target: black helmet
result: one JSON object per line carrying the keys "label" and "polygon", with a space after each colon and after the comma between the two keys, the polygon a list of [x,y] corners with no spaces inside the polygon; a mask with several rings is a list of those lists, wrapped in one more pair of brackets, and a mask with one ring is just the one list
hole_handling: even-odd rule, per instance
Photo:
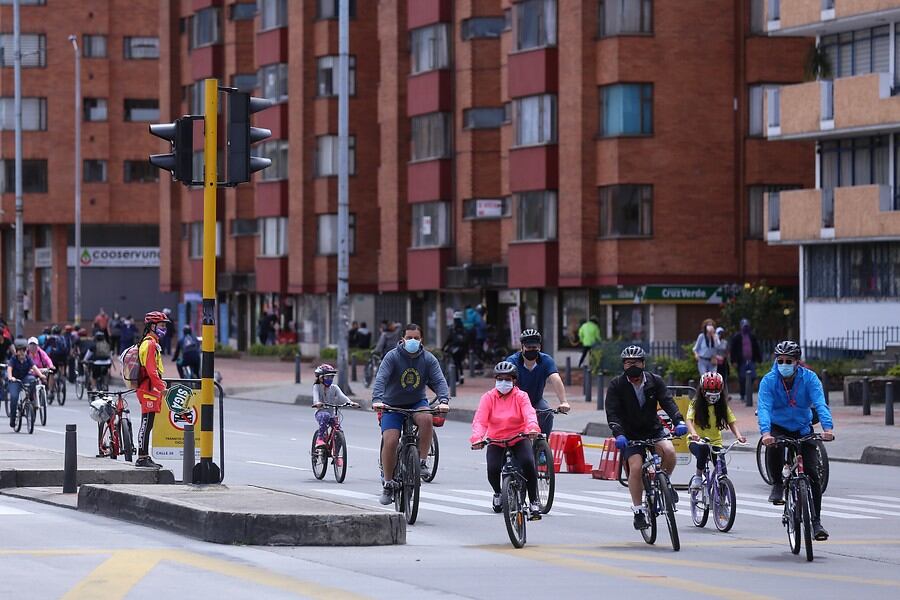
{"label": "black helmet", "polygon": [[528,344],[541,344],[542,338],[540,332],[533,328],[529,328],[522,331],[520,336],[520,340],[523,345]]}
{"label": "black helmet", "polygon": [[801,357],[802,351],[800,346],[796,342],[789,340],[784,340],[776,345],[774,352],[774,356],[789,356],[798,359]]}
{"label": "black helmet", "polygon": [[55,335],[57,335],[61,333],[61,329],[59,325],[54,325],[51,329],[51,333]]}
{"label": "black helmet", "polygon": [[45,327],[42,332],[42,334],[46,335],[51,333],[51,328],[49,327]]}
{"label": "black helmet", "polygon": [[494,373],[495,377],[499,375],[509,375],[516,379],[518,374],[516,365],[511,362],[507,361],[501,361],[495,365],[494,369]]}
{"label": "black helmet", "polygon": [[632,345],[625,348],[622,352],[620,356],[623,361],[627,359],[638,359],[643,360],[646,358],[646,354],[642,347],[636,345]]}
{"label": "black helmet", "polygon": [[101,330],[99,330],[94,332],[94,338],[97,340],[103,340],[105,337],[105,333]]}
{"label": "black helmet", "polygon": [[189,325],[185,325],[183,328],[183,333],[186,334],[192,333],[192,327]]}

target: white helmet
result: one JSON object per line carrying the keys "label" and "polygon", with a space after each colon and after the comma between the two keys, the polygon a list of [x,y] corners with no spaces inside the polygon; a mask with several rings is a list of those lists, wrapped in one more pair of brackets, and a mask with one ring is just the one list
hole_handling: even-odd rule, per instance
{"label": "white helmet", "polygon": [[39,345],[39,342],[37,338],[35,337],[30,337],[28,340],[27,344],[29,345],[33,344],[35,345]]}

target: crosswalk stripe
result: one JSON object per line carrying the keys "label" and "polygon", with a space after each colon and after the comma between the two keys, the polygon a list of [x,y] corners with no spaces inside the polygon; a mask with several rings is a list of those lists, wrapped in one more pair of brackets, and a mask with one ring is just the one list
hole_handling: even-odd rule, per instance
{"label": "crosswalk stripe", "polygon": [[0,505],[0,516],[24,515],[33,514],[27,511],[16,508],[10,506],[6,506]]}
{"label": "crosswalk stripe", "polygon": [[852,494],[853,497],[858,498],[864,498],[876,500],[882,500],[887,501],[893,503],[889,506],[896,506],[900,501],[900,497],[894,497],[875,495],[862,495]]}
{"label": "crosswalk stripe", "polygon": [[[823,509],[821,512],[823,516],[828,516],[841,519],[846,519],[865,520],[878,519],[878,517],[869,516],[867,515],[851,514]],[[743,500],[744,503],[753,506],[765,507],[774,505],[768,504],[768,496],[753,494],[743,494],[738,496],[738,502],[742,501],[742,498],[753,498],[763,500],[766,502],[755,502],[747,500]]]}
{"label": "crosswalk stripe", "polygon": [[[419,501],[419,508],[429,510],[462,516],[487,516],[494,513],[480,512],[425,502]],[[390,507],[384,507],[379,504],[373,494],[367,493],[357,492],[350,490],[324,489],[321,488],[314,491],[330,494],[375,502],[375,506],[388,510],[394,510]]]}
{"label": "crosswalk stripe", "polygon": [[900,516],[900,512],[895,512],[882,509],[856,505],[856,501],[848,499],[823,498],[823,506],[834,509],[845,510],[867,513],[885,516]]}
{"label": "crosswalk stripe", "polygon": [[[627,516],[627,512],[618,511],[614,510],[590,506],[561,502],[554,500],[553,507],[556,508],[560,507],[572,510],[579,510],[587,512],[607,514],[618,516],[625,515]],[[483,492],[479,490],[467,490],[455,489],[454,492],[478,495],[486,494],[490,495],[490,492]],[[558,513],[554,510],[550,514],[557,514],[562,515],[565,513]],[[558,492],[554,498],[562,497]]]}
{"label": "crosswalk stripe", "polygon": [[[461,489],[456,489],[452,492],[484,497],[492,497],[494,492],[483,490]],[[473,503],[479,505],[484,505],[480,502],[467,500],[463,501],[462,499],[450,496],[445,496],[446,498],[453,499],[452,501],[468,504]],[[574,514],[553,510],[550,514],[554,516],[558,516],[571,517],[575,516]]]}
{"label": "crosswalk stripe", "polygon": [[[852,498],[836,498],[826,497],[826,499],[851,504],[859,504],[867,506],[878,507],[892,509],[897,509],[900,505],[900,497],[891,502],[874,502],[870,500],[860,500]],[[887,500],[887,497],[876,497]],[[869,498],[877,498],[871,496]]]}

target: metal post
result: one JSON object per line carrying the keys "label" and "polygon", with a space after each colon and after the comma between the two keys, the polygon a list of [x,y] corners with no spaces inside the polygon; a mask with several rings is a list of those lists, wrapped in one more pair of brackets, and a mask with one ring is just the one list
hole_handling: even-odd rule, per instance
{"label": "metal post", "polygon": [[451,361],[448,367],[448,376],[449,392],[451,397],[456,397],[457,371],[455,361]]}
{"label": "metal post", "polygon": [[355,354],[351,354],[350,358],[351,366],[351,382],[357,382],[358,380],[357,362],[357,358]]}
{"label": "metal post", "polygon": [[65,443],[64,468],[64,478],[63,493],[76,493],[77,489],[77,437],[75,424],[66,424]]}
{"label": "metal post", "polygon": [[469,350],[468,356],[469,368],[469,375],[472,379],[476,376],[475,369],[475,354],[473,350]]}
{"label": "metal post", "polygon": [[598,376],[597,402],[596,407],[597,410],[605,410],[605,379],[604,375],[601,371]]}
{"label": "metal post", "polygon": [[182,484],[192,484],[192,476],[195,464],[195,448],[194,425],[189,423],[184,426],[183,455],[183,469]]}
{"label": "metal post", "polygon": [[297,352],[295,355],[295,384],[301,384],[301,353]]}
{"label": "metal post", "polygon": [[745,405],[749,407],[753,406],[753,383],[754,379],[752,371],[749,370],[744,373],[745,387]]}
{"label": "metal post", "polygon": [[893,391],[894,383],[889,381],[885,385],[885,425],[890,426],[894,426],[894,389]]}
{"label": "metal post", "polygon": [[24,316],[23,307],[24,281],[24,228],[22,186],[22,158],[23,154],[22,133],[22,101],[20,11],[19,0],[14,0],[13,6],[14,68],[14,104],[15,132],[14,136],[15,148],[14,166],[15,170],[15,288],[16,292],[15,307],[15,335],[19,338],[24,337]]}
{"label": "metal post", "polygon": [[667,378],[667,385],[670,386],[674,386],[674,374],[673,372],[669,372]]}
{"label": "metal post", "polygon": [[871,415],[871,411],[870,388],[869,381],[868,377],[864,377],[862,384],[863,385],[862,392],[863,415],[867,416]]}
{"label": "metal post", "polygon": [[572,384],[571,359],[571,357],[567,356],[565,362],[565,377],[564,382],[566,386],[571,386]]}
{"label": "metal post", "polygon": [[822,382],[824,394],[824,398],[827,406],[829,403],[829,377],[827,369],[822,369]]}
{"label": "metal post", "polygon": [[584,375],[585,387],[584,392],[585,402],[591,402],[592,398],[592,375],[588,367],[584,367]]}
{"label": "metal post", "polygon": [[349,0],[340,0],[339,5],[339,33],[338,114],[338,262],[337,270],[338,346],[337,357],[338,383],[343,392],[350,393],[347,369],[348,365],[349,297],[349,105]]}
{"label": "metal post", "polygon": [[75,143],[74,155],[75,159],[74,175],[75,231],[75,263],[74,300],[74,322],[80,325],[82,317],[82,294],[81,237],[82,232],[81,223],[82,218],[81,211],[81,184],[82,180],[81,137],[82,106],[80,53],[76,35],[72,34],[68,39],[73,45],[75,64],[75,97],[74,101]]}

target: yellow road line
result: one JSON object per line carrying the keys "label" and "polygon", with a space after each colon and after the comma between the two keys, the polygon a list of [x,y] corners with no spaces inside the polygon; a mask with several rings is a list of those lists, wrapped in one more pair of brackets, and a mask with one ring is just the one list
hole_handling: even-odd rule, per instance
{"label": "yellow road line", "polygon": [[108,554],[114,551],[107,549],[1,549],[0,556],[14,556],[18,555],[27,556],[78,556],[85,555]]}
{"label": "yellow road line", "polygon": [[163,556],[164,550],[125,550],[113,552],[112,556],[99,565],[64,596],[62,600],[94,600],[99,597],[108,600],[124,598],[134,586],[142,580],[156,565]]}

